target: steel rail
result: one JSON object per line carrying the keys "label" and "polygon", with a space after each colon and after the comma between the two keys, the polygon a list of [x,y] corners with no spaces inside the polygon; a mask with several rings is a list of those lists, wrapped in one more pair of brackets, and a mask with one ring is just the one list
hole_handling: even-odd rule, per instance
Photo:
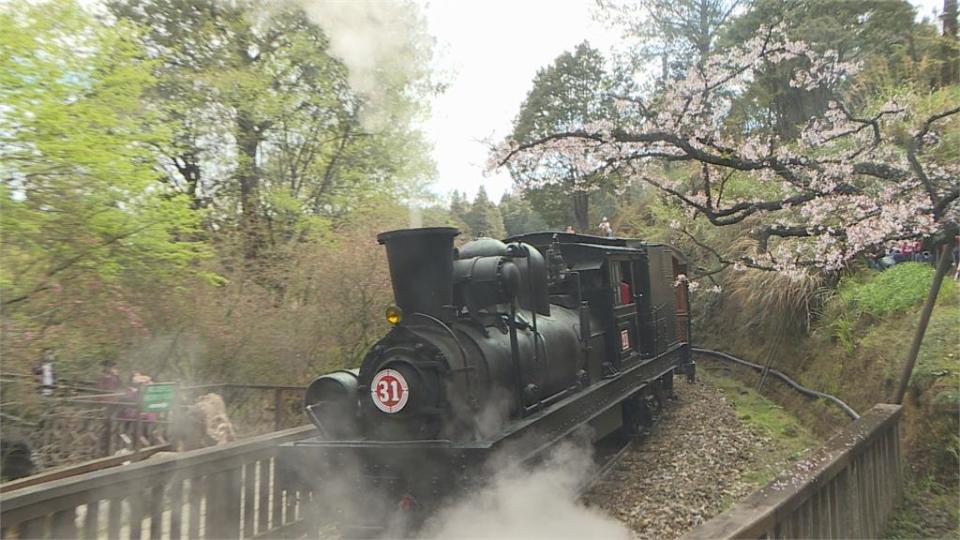
{"label": "steel rail", "polygon": [[725,352],[697,347],[690,347],[694,353],[702,354],[725,360],[754,369],[761,372],[765,370],[776,377],[801,394],[811,397],[824,399],[834,404],[843,410],[843,412],[855,420],[861,417],[854,409],[838,398],[836,396],[804,387],[788,376],[776,369],[766,367],[737,357]]}

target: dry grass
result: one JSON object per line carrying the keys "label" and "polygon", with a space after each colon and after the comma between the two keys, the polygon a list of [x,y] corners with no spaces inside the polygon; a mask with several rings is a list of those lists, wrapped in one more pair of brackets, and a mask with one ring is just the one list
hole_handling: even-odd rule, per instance
{"label": "dry grass", "polygon": [[824,302],[831,293],[831,289],[826,286],[827,279],[821,274],[805,273],[799,278],[776,272],[757,270],[748,270],[731,273],[726,279],[726,293],[731,301],[740,308],[737,316],[743,326],[769,332],[786,333],[807,333],[812,323],[819,315]]}

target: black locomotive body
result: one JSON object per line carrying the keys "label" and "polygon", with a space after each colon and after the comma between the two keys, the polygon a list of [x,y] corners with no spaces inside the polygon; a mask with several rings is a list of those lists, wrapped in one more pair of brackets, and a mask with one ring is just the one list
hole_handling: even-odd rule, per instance
{"label": "black locomotive body", "polygon": [[[473,481],[493,454],[508,452],[521,461],[532,458],[588,424],[595,439],[644,421],[646,396],[669,386],[676,371],[693,376],[686,283],[677,277],[686,272],[684,257],[668,246],[634,240],[559,233],[533,233],[500,241],[484,237],[454,249],[455,228],[393,230],[377,237],[386,248],[397,308],[389,315],[394,328],[369,351],[358,370],[339,371],[319,377],[306,391],[306,410],[321,436],[284,446],[281,462],[313,491],[330,490],[329,476],[339,472],[350,477],[340,497],[364,495],[364,511],[350,519],[383,524],[383,516],[398,508],[426,508],[440,496]],[[373,507],[371,494],[377,494],[382,507]]]}

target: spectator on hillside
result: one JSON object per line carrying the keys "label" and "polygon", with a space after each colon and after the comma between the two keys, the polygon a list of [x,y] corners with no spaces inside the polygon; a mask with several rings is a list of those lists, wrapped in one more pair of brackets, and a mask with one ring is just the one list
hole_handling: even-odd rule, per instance
{"label": "spectator on hillside", "polygon": [[603,217],[599,225],[599,228],[602,236],[609,238],[613,237],[613,232],[611,224],[609,222],[607,217]]}
{"label": "spectator on hillside", "polygon": [[909,261],[913,260],[914,249],[913,248],[913,241],[901,241],[900,244],[900,251],[904,258],[904,261]]}
{"label": "spectator on hillside", "polygon": [[[153,381],[150,376],[143,374],[138,370],[134,370],[131,374],[129,385],[124,390],[125,395],[123,400],[129,402],[139,405],[140,399],[140,394],[142,385],[149,384]],[[121,412],[120,417],[127,420],[132,420],[136,419],[138,412],[138,407],[128,407]]]}
{"label": "spectator on hillside", "polygon": [[954,279],[956,280],[960,279],[960,235],[956,235],[954,240],[954,244],[952,250],[952,261],[956,269],[955,272]]}
{"label": "spectator on hillside", "polygon": [[115,393],[120,389],[122,382],[115,361],[107,359],[101,363],[102,370],[97,382],[97,389],[104,393]]}
{"label": "spectator on hillside", "polygon": [[575,229],[571,225],[567,225],[564,231],[566,233],[574,234],[576,233]]}
{"label": "spectator on hillside", "polygon": [[960,234],[955,236],[954,244],[952,250],[952,261],[955,266],[960,265]]}

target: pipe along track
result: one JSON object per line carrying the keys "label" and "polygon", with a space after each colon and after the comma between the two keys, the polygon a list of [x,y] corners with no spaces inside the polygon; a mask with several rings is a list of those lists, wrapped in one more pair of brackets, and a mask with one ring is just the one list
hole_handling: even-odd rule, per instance
{"label": "pipe along track", "polygon": [[747,361],[724,352],[708,349],[696,347],[690,349],[695,353],[706,355],[722,360],[731,362],[748,367],[760,372],[766,371],[770,374],[776,377],[798,392],[809,397],[820,398],[828,401],[839,407],[847,415],[856,421],[860,416],[854,409],[835,396],[807,388],[801,385],[780,371]]}

